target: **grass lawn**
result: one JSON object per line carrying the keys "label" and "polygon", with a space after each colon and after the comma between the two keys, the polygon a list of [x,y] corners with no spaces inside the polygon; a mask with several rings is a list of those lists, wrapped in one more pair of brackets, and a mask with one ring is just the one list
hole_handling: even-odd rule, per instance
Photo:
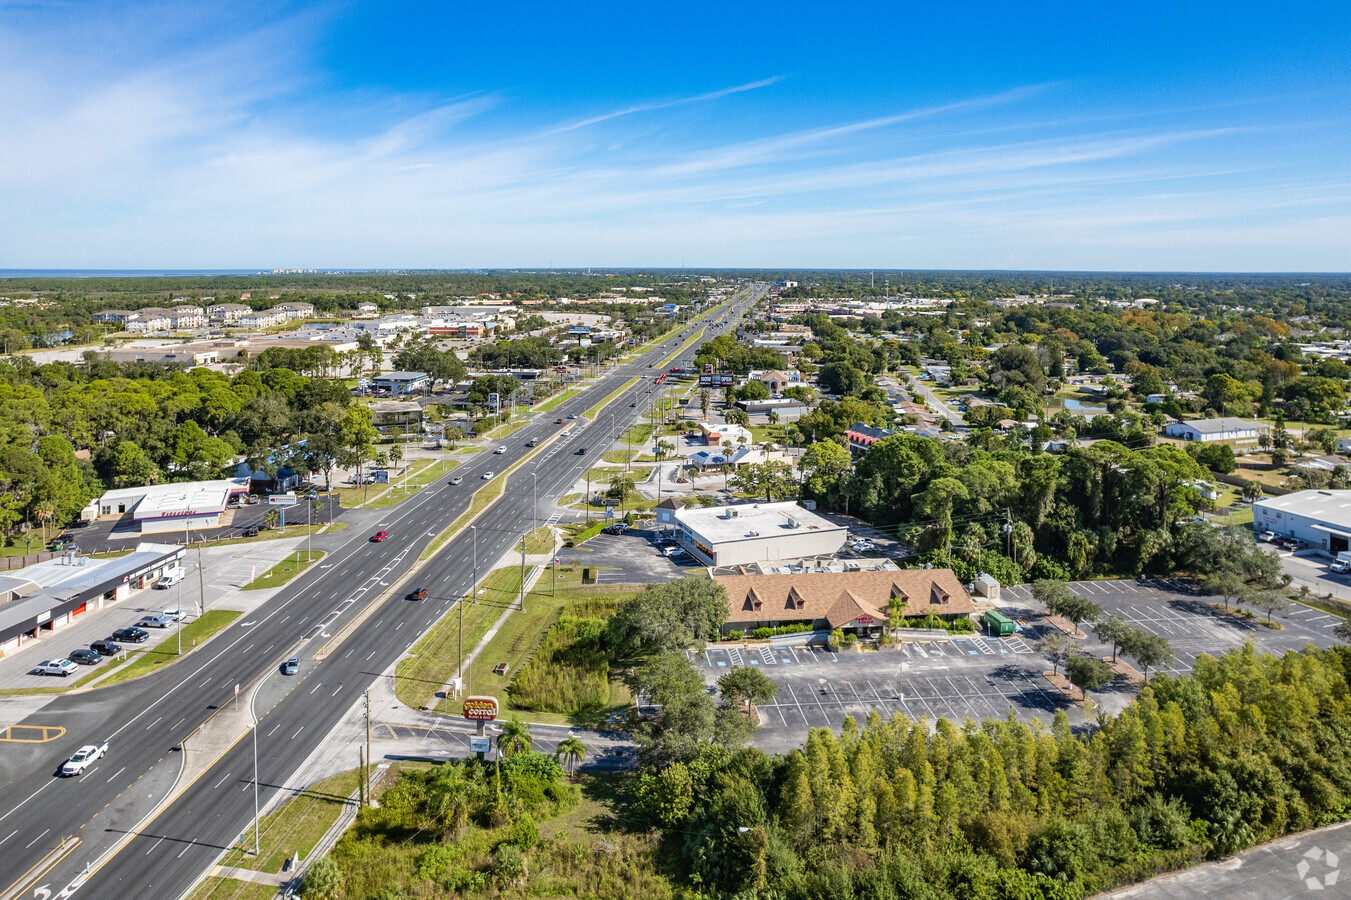
{"label": "grass lawn", "polygon": [[474,436],[490,442],[503,439],[530,424],[530,418],[522,417],[505,423],[486,432]]}
{"label": "grass lawn", "polygon": [[301,550],[290,555],[242,588],[242,590],[263,590],[282,586],[288,582],[324,556],[323,551],[314,551],[308,552]]}
{"label": "grass lawn", "polygon": [[[502,710],[513,709],[506,688],[537,648],[552,625],[564,614],[600,618],[606,617],[621,603],[635,595],[641,586],[624,584],[582,585],[582,566],[558,567],[556,593],[553,574],[546,570],[526,598],[525,611],[514,613],[470,666],[468,686],[471,693],[496,696]],[[611,712],[625,707],[631,699],[623,684],[612,679],[610,689],[610,700],[605,709],[580,716],[521,710],[530,720],[562,724],[598,724]],[[494,675],[493,668],[501,662],[509,663],[506,676]]]}
{"label": "grass lawn", "polygon": [[[541,527],[532,531],[527,535],[525,551],[527,555],[536,554],[551,553],[554,546],[553,532],[547,527]],[[515,550],[519,553],[521,546],[521,542],[517,542]]]}
{"label": "grass lawn", "polygon": [[12,546],[0,547],[0,558],[14,557],[37,554],[47,549],[48,543],[37,537],[30,541],[21,541]]}
{"label": "grass lawn", "polygon": [[[414,645],[409,656],[398,663],[395,675],[396,697],[414,709],[433,704],[439,709],[444,701],[435,700],[435,695],[455,674],[458,662],[460,610],[452,608]],[[520,570],[518,566],[495,569],[481,583],[479,596],[463,607],[464,635],[463,646],[467,656],[505,608],[517,600],[520,581]],[[440,711],[448,711],[455,708],[453,703]]]}
{"label": "grass lawn", "polygon": [[555,396],[550,398],[532,409],[536,412],[548,412],[553,410],[563,403],[580,393],[580,389],[574,388],[570,388]]}
{"label": "grass lawn", "polygon": [[[129,663],[121,667],[105,680],[100,682],[100,686],[112,685],[144,675],[180,658],[177,652],[178,639],[165,640],[157,648],[129,653]],[[209,610],[186,625],[181,625],[184,656],[197,646],[204,643],[244,613],[236,610]]]}
{"label": "grass lawn", "polygon": [[412,496],[423,487],[433,483],[460,465],[460,461],[443,458],[435,460],[419,459],[410,463],[414,468],[406,478],[402,478],[391,484],[386,491],[369,501],[365,506],[372,509],[393,507]]}
{"label": "grass lawn", "polygon": [[277,895],[277,888],[266,885],[215,876],[206,878],[190,896],[188,900],[270,900]]}
{"label": "grass lawn", "polygon": [[753,425],[749,427],[753,440],[757,443],[771,442],[778,444],[784,443],[784,434],[786,426],[781,425]]}
{"label": "grass lawn", "polygon": [[636,454],[631,451],[619,450],[613,450],[605,453],[601,457],[604,462],[620,465],[631,463],[641,462],[652,463],[657,461],[656,457],[651,454]]}
{"label": "grass lawn", "polygon": [[652,435],[652,425],[639,424],[630,427],[621,438],[621,442],[630,445],[640,445],[645,443],[651,439]]}
{"label": "grass lawn", "polygon": [[299,795],[285,802],[262,819],[260,826],[260,852],[258,856],[252,855],[253,829],[249,828],[246,841],[249,852],[245,853],[238,849],[231,850],[221,861],[222,865],[270,873],[278,872],[285,861],[297,851],[304,860],[319,840],[338,819],[345,801],[357,790],[360,782],[359,770],[354,769],[318,782]]}

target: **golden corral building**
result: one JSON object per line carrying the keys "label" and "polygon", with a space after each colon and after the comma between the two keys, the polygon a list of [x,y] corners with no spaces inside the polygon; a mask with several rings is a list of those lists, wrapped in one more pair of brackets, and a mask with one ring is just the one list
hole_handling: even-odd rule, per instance
{"label": "golden corral building", "polygon": [[844,572],[715,575],[712,579],[726,590],[730,612],[722,630],[752,631],[756,628],[808,623],[814,630],[844,630],[865,634],[874,632],[886,625],[893,597],[905,601],[904,618],[934,615],[948,622],[975,612],[972,599],[951,568]]}

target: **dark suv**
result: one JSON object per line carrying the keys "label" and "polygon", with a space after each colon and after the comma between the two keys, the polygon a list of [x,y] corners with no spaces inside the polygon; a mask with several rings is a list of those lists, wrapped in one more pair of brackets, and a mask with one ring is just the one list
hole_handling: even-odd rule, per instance
{"label": "dark suv", "polygon": [[121,652],[122,648],[112,640],[96,640],[90,644],[90,649],[98,653],[103,656],[112,656]]}
{"label": "dark suv", "polygon": [[116,630],[112,635],[112,639],[116,641],[124,641],[130,643],[141,643],[146,641],[149,637],[149,633],[139,628],[133,627]]}

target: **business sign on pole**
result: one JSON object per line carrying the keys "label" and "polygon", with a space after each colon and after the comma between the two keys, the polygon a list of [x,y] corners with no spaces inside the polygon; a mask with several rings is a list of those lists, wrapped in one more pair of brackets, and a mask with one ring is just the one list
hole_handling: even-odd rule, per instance
{"label": "business sign on pole", "polygon": [[268,504],[274,506],[292,506],[297,504],[298,501],[296,493],[287,493],[285,494],[272,495],[268,497]]}
{"label": "business sign on pole", "polygon": [[495,697],[480,695],[465,697],[463,708],[463,716],[467,719],[477,721],[491,721],[496,719],[498,712],[498,703]]}
{"label": "business sign on pole", "polygon": [[491,738],[487,736],[471,736],[469,740],[469,750],[473,753],[486,753],[490,751],[491,747]]}

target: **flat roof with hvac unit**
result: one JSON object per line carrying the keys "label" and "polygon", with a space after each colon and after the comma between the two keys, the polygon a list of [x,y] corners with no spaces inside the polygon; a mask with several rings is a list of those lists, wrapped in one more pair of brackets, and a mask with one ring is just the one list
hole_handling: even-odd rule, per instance
{"label": "flat roof with hvac unit", "polygon": [[679,537],[696,558],[707,565],[720,566],[742,565],[764,561],[831,556],[843,546],[847,532],[847,527],[830,522],[792,501],[773,503],[751,503],[709,508],[689,507],[674,511]]}
{"label": "flat roof with hvac unit", "polygon": [[249,477],[235,479],[174,483],[119,489],[108,492],[88,506],[84,513],[86,519],[131,516],[143,533],[161,533],[196,528],[216,527],[232,496],[249,494]]}

